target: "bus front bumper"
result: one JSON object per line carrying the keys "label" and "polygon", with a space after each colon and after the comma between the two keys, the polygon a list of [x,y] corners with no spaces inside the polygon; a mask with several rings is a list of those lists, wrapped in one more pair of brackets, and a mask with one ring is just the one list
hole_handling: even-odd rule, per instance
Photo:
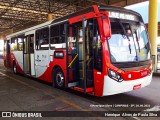
{"label": "bus front bumper", "polygon": [[152,75],[152,74],[149,76],[147,76],[140,79],[126,81],[118,82],[114,80],[107,76],[104,77],[104,81],[103,92],[103,96],[106,96],[116,94],[122,93],[134,90],[134,87],[138,85],[141,85],[141,88],[146,86],[150,84],[151,83]]}

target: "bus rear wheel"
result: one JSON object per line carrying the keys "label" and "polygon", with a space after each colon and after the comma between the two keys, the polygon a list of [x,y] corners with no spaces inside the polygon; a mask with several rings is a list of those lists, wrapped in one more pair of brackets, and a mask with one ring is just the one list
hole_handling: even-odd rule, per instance
{"label": "bus rear wheel", "polygon": [[14,74],[17,74],[17,67],[15,61],[13,64],[13,70]]}
{"label": "bus rear wheel", "polygon": [[61,69],[60,68],[56,68],[54,71],[54,78],[53,76],[54,81],[52,82],[54,82],[54,86],[57,88],[62,89],[64,89],[64,84],[65,82],[64,75]]}

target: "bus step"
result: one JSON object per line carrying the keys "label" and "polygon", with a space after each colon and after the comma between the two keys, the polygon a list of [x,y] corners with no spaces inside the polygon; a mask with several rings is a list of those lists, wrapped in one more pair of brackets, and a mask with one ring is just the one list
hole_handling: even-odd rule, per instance
{"label": "bus step", "polygon": [[89,92],[93,92],[93,87],[88,87],[90,88],[86,88],[86,92],[89,93]]}
{"label": "bus step", "polygon": [[73,83],[68,83],[68,87],[73,87],[79,85],[79,82],[71,82]]}
{"label": "bus step", "polygon": [[78,91],[83,92],[90,93],[94,91],[93,88],[93,87],[86,88],[86,90],[82,88],[78,87],[76,87],[72,88]]}

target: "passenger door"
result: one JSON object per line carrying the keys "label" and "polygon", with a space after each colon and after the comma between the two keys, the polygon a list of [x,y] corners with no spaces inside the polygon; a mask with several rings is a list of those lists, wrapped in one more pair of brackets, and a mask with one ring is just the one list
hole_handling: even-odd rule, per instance
{"label": "passenger door", "polygon": [[23,64],[24,67],[24,73],[28,75],[35,76],[35,70],[34,55],[34,34],[29,34],[25,36],[24,41],[24,49],[23,53],[24,63],[23,61],[24,65]]}
{"label": "passenger door", "polygon": [[95,20],[92,19],[88,20],[69,25],[68,30],[68,41],[67,43],[68,47],[67,55],[68,69],[67,71],[69,76],[68,77],[68,86],[76,86],[82,88],[86,93],[87,89],[88,88],[93,87],[94,83],[94,77],[93,73],[94,65],[94,50],[93,45],[94,39],[93,35],[94,25],[93,23],[94,21]]}

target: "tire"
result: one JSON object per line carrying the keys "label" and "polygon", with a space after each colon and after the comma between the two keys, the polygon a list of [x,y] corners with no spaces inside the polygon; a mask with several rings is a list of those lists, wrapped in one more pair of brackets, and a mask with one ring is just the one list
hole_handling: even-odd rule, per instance
{"label": "tire", "polygon": [[64,89],[64,85],[65,81],[64,75],[61,69],[59,68],[57,68],[55,69],[53,75],[54,73],[53,81],[54,83],[53,84],[56,88],[63,89]]}
{"label": "tire", "polygon": [[14,74],[17,74],[17,67],[15,61],[13,64],[13,70]]}

